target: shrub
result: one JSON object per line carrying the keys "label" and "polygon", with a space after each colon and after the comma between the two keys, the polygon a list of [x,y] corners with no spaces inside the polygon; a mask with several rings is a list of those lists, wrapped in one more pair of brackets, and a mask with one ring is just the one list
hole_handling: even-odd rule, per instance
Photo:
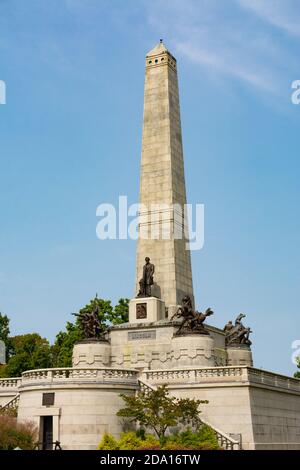
{"label": "shrub", "polygon": [[191,450],[191,447],[186,447],[180,444],[173,442],[169,442],[163,446],[163,450]]}
{"label": "shrub", "polygon": [[37,428],[33,422],[27,421],[22,423],[18,423],[16,418],[12,416],[3,413],[0,417],[0,450],[12,450],[17,447],[21,448],[23,450],[32,450],[35,448],[37,439]]}
{"label": "shrub", "polygon": [[135,450],[141,445],[142,441],[142,439],[136,435],[136,432],[132,431],[128,431],[122,433],[118,443],[120,451],[121,450]]}
{"label": "shrub", "polygon": [[194,431],[190,428],[185,429],[184,431],[173,434],[160,440],[161,442],[154,436],[150,434],[145,434],[144,430],[132,431],[123,432],[119,440],[116,440],[112,435],[105,433],[98,447],[99,450],[173,450],[210,450],[219,449],[217,439],[212,429],[208,425],[203,425],[196,431]]}
{"label": "shrub", "polygon": [[213,430],[208,426],[203,424],[198,430],[194,432],[191,428],[187,428],[187,429],[181,432],[168,436],[164,445],[164,449],[169,448],[178,449],[186,448],[184,449],[207,450],[211,450],[219,448],[217,439],[215,435]]}
{"label": "shrub", "polygon": [[138,446],[138,450],[158,450],[161,448],[158,439],[154,436],[150,434],[146,434],[143,440],[142,438],[141,441],[139,448]]}
{"label": "shrub", "polygon": [[148,445],[144,444],[142,445],[135,450],[142,450],[140,451],[147,450],[161,450],[161,446],[158,444],[150,444]]}
{"label": "shrub", "polygon": [[117,440],[111,435],[105,432],[101,440],[98,447],[98,450],[117,450],[119,449]]}
{"label": "shrub", "polygon": [[152,450],[160,449],[159,442],[153,435],[145,434],[140,435],[134,431],[122,432],[119,440],[116,440],[111,434],[105,433],[98,447],[98,450],[133,450],[154,449]]}
{"label": "shrub", "polygon": [[204,424],[198,429],[197,433],[201,442],[204,441],[208,441],[212,443],[218,444],[218,442],[215,434],[212,428],[209,426],[205,424]]}

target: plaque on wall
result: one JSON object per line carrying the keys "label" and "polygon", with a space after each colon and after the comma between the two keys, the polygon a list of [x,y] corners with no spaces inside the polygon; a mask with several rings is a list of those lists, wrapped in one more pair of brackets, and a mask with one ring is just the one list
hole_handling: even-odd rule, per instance
{"label": "plaque on wall", "polygon": [[54,405],[55,393],[43,393],[42,400],[42,405],[45,406],[50,406]]}
{"label": "plaque on wall", "polygon": [[156,331],[154,330],[146,330],[148,331],[129,332],[128,333],[128,340],[130,341],[135,340],[152,339],[156,339]]}
{"label": "plaque on wall", "polygon": [[136,319],[143,319],[147,318],[147,303],[137,303],[136,306]]}

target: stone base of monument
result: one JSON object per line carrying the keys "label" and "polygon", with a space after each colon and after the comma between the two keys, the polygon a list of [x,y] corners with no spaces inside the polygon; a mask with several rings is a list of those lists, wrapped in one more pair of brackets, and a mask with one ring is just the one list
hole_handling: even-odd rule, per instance
{"label": "stone base of monument", "polygon": [[72,359],[72,366],[75,368],[94,368],[105,367],[109,366],[110,362],[110,358],[111,350],[110,343],[106,340],[93,339],[89,339],[78,342],[74,345]]}
{"label": "stone base of monument", "polygon": [[179,305],[169,305],[167,309],[167,316],[169,320],[172,319],[177,312],[178,310],[181,306]]}
{"label": "stone base of monument", "polygon": [[154,322],[165,319],[166,315],[165,302],[159,298],[153,297],[143,297],[130,300],[129,305],[129,323],[143,323]]}
{"label": "stone base of monument", "polygon": [[205,335],[199,334],[190,334],[192,335],[176,336],[172,337],[173,361],[174,367],[207,367],[214,367],[215,363],[214,342],[213,338],[206,334]]}
{"label": "stone base of monument", "polygon": [[231,346],[227,348],[227,365],[230,366],[253,366],[253,362],[251,348],[247,345],[234,345],[236,346]]}

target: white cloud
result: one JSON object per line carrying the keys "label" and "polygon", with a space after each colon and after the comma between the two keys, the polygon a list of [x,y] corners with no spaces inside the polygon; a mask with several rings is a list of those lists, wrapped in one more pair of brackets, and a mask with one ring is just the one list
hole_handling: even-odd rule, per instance
{"label": "white cloud", "polygon": [[299,0],[238,0],[240,5],[258,15],[259,17],[272,25],[284,30],[292,35],[300,36],[300,4]]}
{"label": "white cloud", "polygon": [[[276,96],[284,95],[286,87],[285,82],[292,80],[299,69],[299,59],[294,56],[284,41],[275,34],[274,19],[271,24],[266,25],[257,14],[253,14],[255,8],[250,9],[251,5],[267,4],[269,9],[277,1],[239,0],[233,0],[229,2],[223,2],[216,0],[153,0],[148,8],[148,19],[151,27],[158,31],[158,36],[165,37],[166,44],[176,53],[199,65],[209,73],[213,74],[215,78],[234,78],[251,87],[264,93],[268,92]],[[292,10],[291,6],[285,10],[286,25],[296,33],[299,24],[294,20],[295,26],[287,21]],[[289,0],[282,0],[283,7]],[[290,75],[288,80],[286,74]],[[277,13],[279,17],[279,7]]]}
{"label": "white cloud", "polygon": [[276,93],[276,87],[273,82],[271,77],[267,75],[267,71],[264,74],[262,70],[256,72],[251,66],[240,62],[233,59],[228,61],[226,58],[226,52],[223,57],[215,54],[213,50],[199,50],[192,44],[188,42],[184,43],[182,42],[177,45],[177,50],[184,55],[195,62],[205,66],[215,72],[233,76],[258,88],[271,92]]}

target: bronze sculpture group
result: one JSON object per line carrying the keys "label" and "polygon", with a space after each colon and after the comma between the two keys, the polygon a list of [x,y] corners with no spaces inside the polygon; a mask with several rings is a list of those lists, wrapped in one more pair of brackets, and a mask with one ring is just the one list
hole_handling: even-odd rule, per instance
{"label": "bronze sculpture group", "polygon": [[[214,313],[211,308],[207,308],[204,313],[193,310],[191,299],[187,294],[182,300],[182,304],[170,320],[172,321],[176,318],[182,318],[182,322],[175,335],[198,334],[209,334],[204,325],[205,319]],[[226,347],[250,347],[252,343],[248,336],[252,333],[251,328],[243,326],[242,320],[246,315],[241,314],[236,318],[234,326],[230,320],[225,326],[223,330],[225,333],[225,343]]]}
{"label": "bronze sculpture group", "polygon": [[241,313],[236,319],[234,324],[230,321],[226,324],[223,330],[225,333],[225,343],[227,347],[239,346],[242,345],[247,346],[251,346],[252,342],[249,338],[250,333],[252,332],[250,328],[243,325],[242,320],[247,315]]}
{"label": "bronze sculpture group", "polygon": [[171,322],[175,318],[183,318],[182,322],[175,335],[194,334],[203,334],[208,335],[208,332],[203,324],[207,317],[213,314],[212,308],[207,308],[204,313],[193,310],[192,303],[190,296],[186,295],[182,300],[182,304],[171,318]]}
{"label": "bronze sculpture group", "polygon": [[101,335],[103,335],[105,331],[103,326],[100,321],[99,316],[99,306],[97,305],[91,312],[75,314],[77,313],[72,314],[78,317],[80,323],[83,330],[85,339],[100,339]]}
{"label": "bronze sculpture group", "polygon": [[[203,334],[208,335],[209,333],[204,325],[205,320],[214,313],[211,308],[207,308],[204,313],[200,312],[194,310],[190,296],[187,295],[182,298],[182,304],[171,318],[170,321],[176,319],[183,319],[175,335],[198,334]],[[241,321],[246,316],[242,313],[236,318],[234,326],[231,320],[225,326],[223,330],[225,333],[225,343],[226,347],[238,347],[243,346],[250,347],[252,343],[249,336],[252,331],[249,327],[245,327]],[[97,304],[91,312],[72,314],[78,317],[83,330],[85,339],[102,339],[106,330],[99,317],[99,307]],[[154,284],[153,277],[155,269],[154,264],[150,263],[150,257],[145,258],[146,263],[143,267],[143,276],[139,282],[140,288],[137,297],[151,297],[151,286]]]}

